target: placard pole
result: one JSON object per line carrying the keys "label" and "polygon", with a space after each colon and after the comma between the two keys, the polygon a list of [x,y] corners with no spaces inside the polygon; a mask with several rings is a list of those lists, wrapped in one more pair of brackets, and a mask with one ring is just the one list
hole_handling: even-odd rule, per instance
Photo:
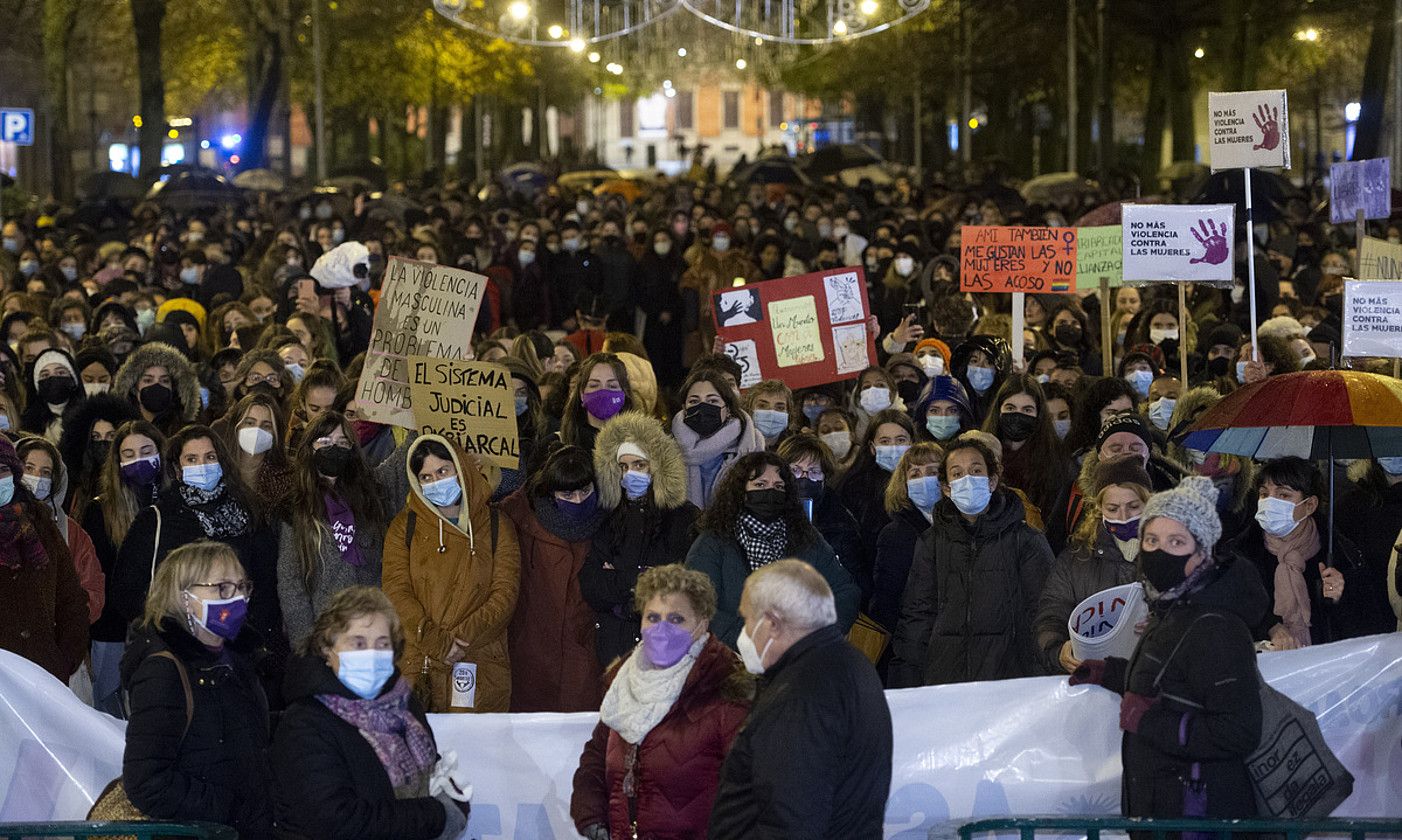
{"label": "placard pole", "polygon": [[1188,387],[1188,352],[1186,346],[1186,330],[1185,325],[1189,324],[1186,299],[1186,282],[1176,282],[1178,298],[1178,314],[1180,337],[1178,344],[1180,360],[1180,380],[1182,389],[1186,391]]}
{"label": "placard pole", "polygon": [[1101,319],[1102,369],[1103,375],[1109,375],[1113,367],[1112,326],[1112,310],[1109,280],[1108,276],[1100,278]]}
{"label": "placard pole", "polygon": [[1354,262],[1354,269],[1355,277],[1361,278],[1361,248],[1364,240],[1365,232],[1365,211],[1361,208],[1356,211],[1355,259]]}
{"label": "placard pole", "polygon": [[1024,357],[1025,292],[1012,292],[1012,313],[1011,343],[1013,354],[1013,368],[1016,370],[1021,369]]}
{"label": "placard pole", "polygon": [[1243,168],[1246,217],[1246,230],[1248,250],[1248,290],[1250,322],[1249,326],[1251,339],[1253,360],[1257,361],[1261,360],[1257,339],[1257,317],[1256,276],[1254,258],[1255,251],[1253,209],[1251,185],[1251,167]]}

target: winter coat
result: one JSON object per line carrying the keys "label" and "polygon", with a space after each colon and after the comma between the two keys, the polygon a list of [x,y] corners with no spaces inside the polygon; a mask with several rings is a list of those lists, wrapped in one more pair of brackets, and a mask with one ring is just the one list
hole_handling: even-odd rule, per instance
{"label": "winter coat", "polygon": [[1228,559],[1202,590],[1167,605],[1153,605],[1148,624],[1120,685],[1107,682],[1106,689],[1160,698],[1144,715],[1137,732],[1122,735],[1122,810],[1126,816],[1166,818],[1185,817],[1185,780],[1192,777],[1195,764],[1206,791],[1206,818],[1251,818],[1256,812],[1253,789],[1244,762],[1261,740],[1262,720],[1256,656],[1249,627],[1259,623],[1269,604],[1258,575],[1248,562]]}
{"label": "winter coat", "polygon": [[130,420],[138,419],[140,413],[128,399],[108,393],[80,399],[69,406],[63,418],[63,432],[57,445],[64,464],[64,470],[71,491],[65,502],[66,509],[72,512],[79,501],[90,501],[97,492],[96,479],[103,463],[94,461],[90,453],[91,430],[98,420],[109,422],[117,429]]}
{"label": "winter coat", "polygon": [[[624,785],[630,760],[634,768],[637,837],[652,840],[697,840],[704,839],[722,764],[749,710],[754,685],[736,655],[712,635],[703,647],[669,713],[635,746],[600,721],[585,746],[574,776],[570,814],[579,832],[597,824],[609,827],[612,840],[629,840],[633,837],[629,801]],[[609,680],[618,673],[615,665]]]}
{"label": "winter coat", "polygon": [[[595,613],[594,619],[598,662],[608,663],[632,650],[639,639],[640,618],[634,607],[634,589],[639,573],[650,567],[684,562],[694,536],[694,527],[699,511],[686,498],[686,468],[676,442],[667,436],[657,421],[639,412],[625,412],[609,420],[599,432],[593,453],[600,506],[611,511],[594,536],[586,562],[580,572],[580,592]],[[647,454],[653,482],[647,494],[637,501],[626,499],[622,491],[616,455],[620,444],[632,441]]]}
{"label": "winter coat", "polygon": [[1356,586],[1363,590],[1364,599],[1361,603],[1361,613],[1367,617],[1365,625],[1358,627],[1361,635],[1391,633],[1398,627],[1388,602],[1389,582],[1389,563],[1402,527],[1402,483],[1387,486],[1375,502],[1358,489],[1343,493],[1335,508],[1336,532],[1354,543],[1361,555],[1363,562],[1362,575],[1346,580],[1345,601],[1349,596],[1349,587]]}
{"label": "winter coat", "polygon": [[520,552],[520,583],[516,611],[512,617],[508,636],[511,655],[511,711],[571,712],[596,710],[602,698],[602,670],[597,659],[594,634],[594,613],[580,592],[579,576],[590,548],[590,540],[569,542],[555,535],[540,521],[525,491],[518,491],[501,502],[499,511],[514,523]]}
{"label": "winter coat", "polygon": [[[298,656],[289,660],[285,693],[290,705],[281,715],[271,746],[271,763],[276,784],[273,790],[278,839],[292,840],[433,840],[444,830],[445,816],[442,803],[430,796],[397,800],[389,776],[371,744],[355,727],[338,716],[317,699],[318,694],[358,700],[322,659]],[[411,697],[409,711],[427,728],[428,724],[422,708]],[[396,672],[385,685],[385,691],[394,687],[400,677]]]}
{"label": "winter coat", "polygon": [[[733,649],[744,622],[739,613],[740,600],[745,581],[751,573],[750,563],[736,538],[711,530],[701,532],[691,547],[686,562],[688,568],[706,573],[711,578],[717,597],[717,611],[710,623],[710,631]],[[819,535],[815,535],[815,541],[802,549],[791,550],[786,554],[809,563],[826,579],[834,595],[839,629],[845,634],[855,620],[859,609],[860,589],[847,571],[841,566],[829,545]]]}
{"label": "winter coat", "polygon": [[[218,653],[212,652],[174,619],[165,619],[158,630],[136,626],[121,665],[121,683],[130,703],[122,773],[123,786],[132,803],[150,818],[172,821],[202,820],[231,826],[246,840],[272,836],[271,772],[268,760],[268,705],[246,655],[254,645],[248,630]],[[193,701],[193,713],[187,725],[187,697],[177,665],[162,653],[171,652],[183,665]]]}
{"label": "winter coat", "polygon": [[797,642],[762,675],[753,707],[722,768],[709,828],[711,838],[830,838],[834,840],[874,840],[881,838],[892,773],[892,721],[883,688],[871,664],[843,639],[841,629],[831,626],[817,630]]}
{"label": "winter coat", "polygon": [[69,483],[69,471],[64,464],[57,464],[53,474],[53,481],[49,497],[41,502],[52,514],[54,523],[66,544],[79,581],[87,597],[89,624],[98,621],[106,603],[106,575],[96,553],[93,540],[85,530],[65,512]]}
{"label": "winter coat", "polygon": [[1118,541],[1102,526],[1097,531],[1096,543],[1090,547],[1067,546],[1052,564],[1043,589],[1036,621],[1036,639],[1046,673],[1057,674],[1064,672],[1060,662],[1061,647],[1070,639],[1068,624],[1074,610],[1086,599],[1102,591],[1139,580],[1135,559],[1123,557]]}
{"label": "winter coat", "polygon": [[[1078,526],[1084,514],[1086,498],[1093,495],[1090,490],[1094,485],[1094,476],[1099,464],[1098,449],[1092,448],[1084,454],[1079,472],[1075,478],[1067,483],[1049,510],[1043,510],[1042,515],[1046,525],[1046,538],[1054,552],[1061,552]],[[1151,452],[1146,469],[1153,485],[1150,489],[1156,493],[1176,487],[1181,479],[1190,473],[1189,469],[1173,460],[1156,452]]]}
{"label": "winter coat", "polygon": [[889,676],[893,688],[1025,677],[1041,673],[1033,630],[1038,602],[1053,557],[1044,537],[1025,522],[1022,504],[1014,494],[1000,489],[994,492],[987,509],[970,524],[948,498],[935,506],[932,526],[918,540],[894,638]]}
{"label": "winter coat", "polygon": [[890,520],[884,506],[885,491],[893,473],[880,467],[869,454],[864,458],[859,458],[859,463],[842,477],[835,488],[840,502],[856,519],[862,533],[878,535]]}
{"label": "winter coat", "polygon": [[164,367],[171,377],[175,403],[165,414],[155,418],[154,424],[168,437],[185,426],[194,422],[202,406],[199,395],[199,382],[194,368],[188,359],[175,348],[160,342],[141,345],[130,354],[114,376],[111,391],[114,396],[125,398],[140,411],[137,387],[143,373],[152,366]]}
{"label": "winter coat", "polygon": [[[429,678],[429,711],[505,712],[509,710],[511,684],[506,632],[517,603],[520,561],[514,527],[487,504],[491,489],[467,456],[453,443],[437,435],[423,435],[410,447],[411,451],[428,439],[443,444],[451,453],[463,490],[463,509],[457,521],[448,519],[424,497],[416,479],[410,482],[411,491],[406,508],[395,517],[384,539],[383,588],[403,622],[406,640],[399,667],[411,682]],[[476,691],[472,708],[450,707],[452,666],[459,662],[476,664]],[[449,660],[456,639],[466,644],[462,653]]]}
{"label": "winter coat", "polygon": [[892,521],[879,532],[873,571],[873,593],[868,611],[870,617],[885,628],[893,631],[899,622],[902,598],[905,591],[918,538],[930,527],[930,521],[916,508],[908,505],[890,517]]}
{"label": "winter coat", "polygon": [[[18,568],[0,567],[0,649],[8,650],[37,664],[64,682],[78,669],[87,654],[89,617],[88,597],[81,585],[72,560],[66,550],[51,554],[38,567],[23,564]],[[49,509],[31,504],[32,516],[42,516]]]}
{"label": "winter coat", "polygon": [[666,258],[658,257],[650,248],[640,261],[639,282],[639,306],[648,317],[642,338],[659,380],[664,387],[673,388],[679,385],[684,374],[682,366],[682,350],[684,335],[684,318],[683,303],[678,286],[681,274],[687,268],[675,246]]}
{"label": "winter coat", "polygon": [[825,490],[815,506],[811,520],[814,526],[833,550],[838,561],[858,585],[861,593],[860,605],[864,608],[872,594],[872,569],[873,553],[869,545],[871,531],[864,531],[853,514],[834,493]]}

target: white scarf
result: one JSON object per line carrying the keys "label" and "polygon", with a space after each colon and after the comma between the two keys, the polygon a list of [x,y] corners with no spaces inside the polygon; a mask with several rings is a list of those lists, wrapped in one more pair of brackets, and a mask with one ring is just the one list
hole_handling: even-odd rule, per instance
{"label": "white scarf", "polygon": [[666,669],[654,668],[646,661],[643,645],[639,644],[621,666],[601,705],[600,720],[630,744],[639,745],[651,730],[664,718],[674,705],[700,652],[709,638],[709,634],[703,634],[690,648],[680,661]]}

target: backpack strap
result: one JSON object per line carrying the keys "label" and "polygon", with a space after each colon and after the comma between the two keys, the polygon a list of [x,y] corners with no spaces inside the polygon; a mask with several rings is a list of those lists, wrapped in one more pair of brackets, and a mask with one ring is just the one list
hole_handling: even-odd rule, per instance
{"label": "backpack strap", "polygon": [[407,511],[406,527],[405,534],[405,549],[412,549],[412,542],[417,520],[416,512],[411,509]]}
{"label": "backpack strap", "polygon": [[185,704],[185,725],[181,735],[182,740],[188,732],[193,719],[194,709],[194,701],[192,689],[187,669],[177,656],[167,650],[152,655],[152,658],[163,658],[168,659],[174,664],[183,689]]}
{"label": "backpack strap", "polygon": [[1170,664],[1179,652],[1194,628],[1202,621],[1209,618],[1223,618],[1221,613],[1208,612],[1201,615],[1194,619],[1175,645],[1169,655],[1164,661],[1162,666],[1153,683],[1153,688],[1158,691],[1161,682]]}
{"label": "backpack strap", "polygon": [[494,505],[489,505],[490,515],[490,541],[493,557],[495,557],[497,547],[499,527],[499,513],[498,508]]}

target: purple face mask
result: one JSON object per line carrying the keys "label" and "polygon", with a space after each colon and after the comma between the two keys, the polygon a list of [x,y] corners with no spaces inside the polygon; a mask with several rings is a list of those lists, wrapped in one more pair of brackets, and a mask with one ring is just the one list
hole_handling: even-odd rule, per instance
{"label": "purple face mask", "polygon": [[1129,520],[1119,521],[1104,519],[1103,521],[1108,532],[1121,541],[1128,541],[1137,538],[1139,533],[1140,516]]}
{"label": "purple face mask", "polygon": [[130,485],[138,487],[148,487],[155,481],[159,474],[160,466],[160,456],[153,456],[149,458],[142,458],[120,465],[120,473],[124,481]]}
{"label": "purple face mask", "polygon": [[212,634],[227,640],[233,640],[238,636],[247,616],[248,601],[246,597],[238,596],[233,598],[203,602],[204,612],[203,620],[196,619],[193,615],[189,616],[191,623],[201,625]]}
{"label": "purple face mask", "polygon": [[604,389],[581,395],[581,402],[587,412],[597,420],[606,421],[620,412],[625,401],[625,395],[622,390]]}
{"label": "purple face mask", "polygon": [[686,629],[666,621],[662,621],[642,629],[642,635],[644,652],[649,662],[657,668],[669,668],[676,664],[686,655],[694,641]]}

